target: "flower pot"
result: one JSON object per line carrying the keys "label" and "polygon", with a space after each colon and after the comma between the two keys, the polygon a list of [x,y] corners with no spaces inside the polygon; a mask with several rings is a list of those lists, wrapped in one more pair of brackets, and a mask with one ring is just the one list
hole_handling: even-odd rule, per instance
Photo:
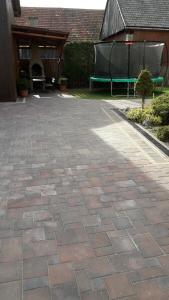
{"label": "flower pot", "polygon": [[28,95],[28,90],[20,90],[19,92],[19,96],[24,98],[25,97],[29,96]]}
{"label": "flower pot", "polygon": [[67,85],[65,84],[60,84],[59,88],[61,92],[65,92],[67,89]]}
{"label": "flower pot", "polygon": [[60,77],[58,80],[59,89],[61,92],[65,92],[67,89],[67,83],[68,79],[65,77]]}

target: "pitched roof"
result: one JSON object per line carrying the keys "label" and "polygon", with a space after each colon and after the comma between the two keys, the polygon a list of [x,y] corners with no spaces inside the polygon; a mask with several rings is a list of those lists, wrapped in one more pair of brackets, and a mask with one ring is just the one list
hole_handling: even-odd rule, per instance
{"label": "pitched roof", "polygon": [[34,18],[37,22],[35,22],[34,26],[40,28],[45,28],[51,30],[55,30],[65,32],[70,32],[68,40],[71,41],[99,41],[99,35],[102,23],[104,11],[102,10],[77,9],[61,8],[40,8],[26,7],[22,7],[22,13],[20,18],[16,18],[16,23],[14,24],[25,26],[32,26],[30,18]]}
{"label": "pitched roof", "polygon": [[169,29],[169,0],[118,0],[119,5],[125,24],[126,27],[138,27],[149,28]]}

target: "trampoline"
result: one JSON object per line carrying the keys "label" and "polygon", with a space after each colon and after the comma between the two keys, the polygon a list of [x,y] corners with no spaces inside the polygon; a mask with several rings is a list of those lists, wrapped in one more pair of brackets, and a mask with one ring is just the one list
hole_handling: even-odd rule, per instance
{"label": "trampoline", "polygon": [[109,83],[111,90],[111,96],[113,93],[113,87],[115,83],[123,84],[127,84],[127,96],[130,96],[130,88],[132,83],[134,91],[135,96],[135,83],[137,82],[138,76],[141,70],[145,69],[149,70],[152,76],[152,81],[156,84],[163,84],[165,77],[167,73],[168,65],[168,53],[166,45],[164,42],[134,42],[114,41],[112,42],[102,42],[94,44],[95,54],[94,71],[94,75],[90,77],[90,90],[92,90],[94,82],[105,83]]}

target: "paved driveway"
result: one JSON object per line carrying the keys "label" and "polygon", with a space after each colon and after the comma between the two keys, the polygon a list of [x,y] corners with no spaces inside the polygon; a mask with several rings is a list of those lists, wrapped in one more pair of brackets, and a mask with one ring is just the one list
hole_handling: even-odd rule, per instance
{"label": "paved driveway", "polygon": [[136,132],[132,127],[115,115],[109,103],[98,101],[80,101],[53,97],[30,100],[24,104],[0,104],[0,268],[0,300],[106,300],[110,299],[133,300],[169,300],[169,160]]}

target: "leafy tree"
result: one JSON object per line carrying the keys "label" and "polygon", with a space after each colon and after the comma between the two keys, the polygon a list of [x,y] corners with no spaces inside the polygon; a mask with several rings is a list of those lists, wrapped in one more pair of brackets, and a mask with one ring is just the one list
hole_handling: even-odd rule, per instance
{"label": "leafy tree", "polygon": [[142,110],[144,109],[145,101],[146,97],[147,97],[152,94],[153,88],[153,83],[151,79],[151,75],[149,71],[145,69],[144,71],[143,69],[139,75],[138,80],[136,84],[136,89],[137,93],[141,96],[142,100]]}

